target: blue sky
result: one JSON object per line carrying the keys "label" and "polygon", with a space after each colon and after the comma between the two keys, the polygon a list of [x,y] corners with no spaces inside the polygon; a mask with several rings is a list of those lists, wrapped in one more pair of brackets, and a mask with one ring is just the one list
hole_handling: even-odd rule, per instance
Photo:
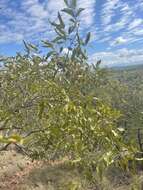
{"label": "blue sky", "polygon": [[[92,31],[92,37],[89,49],[90,54],[90,58],[93,62],[99,59],[102,59],[105,65],[134,64],[139,64],[143,63],[143,0],[78,0],[78,6],[86,9],[81,16],[82,25],[81,32],[83,33],[88,31]],[[0,55],[15,55],[16,52],[24,50],[23,49],[22,41],[25,40],[33,42],[37,42],[42,39],[51,38],[53,34],[50,27],[48,23],[48,19],[55,20],[57,13],[57,11],[61,9],[65,6],[63,0],[0,0]]]}

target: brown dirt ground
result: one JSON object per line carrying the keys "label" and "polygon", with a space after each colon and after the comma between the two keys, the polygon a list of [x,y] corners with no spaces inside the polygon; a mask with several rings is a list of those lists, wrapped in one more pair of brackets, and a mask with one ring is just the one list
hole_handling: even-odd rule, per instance
{"label": "brown dirt ground", "polygon": [[[136,185],[132,185],[132,180],[126,179],[121,175],[120,175],[112,180],[112,177],[110,180],[104,179],[103,184],[99,189],[96,184],[91,185],[81,177],[81,174],[74,168],[66,164],[66,159],[62,161],[50,162],[41,162],[35,161],[33,162],[28,158],[14,151],[6,151],[0,153],[0,190],[57,190],[112,190],[143,190],[143,188],[139,184],[143,179],[143,174],[136,176],[135,180]],[[111,174],[117,176],[116,170]]]}

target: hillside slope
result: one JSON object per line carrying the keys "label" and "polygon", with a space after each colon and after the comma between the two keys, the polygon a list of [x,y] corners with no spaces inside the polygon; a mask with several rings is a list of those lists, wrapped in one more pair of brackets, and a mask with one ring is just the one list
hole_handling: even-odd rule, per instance
{"label": "hillside slope", "polygon": [[[79,172],[73,167],[69,165],[67,161],[59,161],[50,163],[44,162],[32,162],[24,156],[13,151],[8,151],[6,152],[2,152],[0,156],[0,189],[5,190],[9,189],[14,190],[104,190],[102,189],[109,190],[131,190],[133,186],[132,184],[133,180],[127,175],[115,170],[115,169],[111,170],[108,174],[108,180],[107,177],[103,179],[103,186],[99,181],[94,184],[91,184],[85,180]],[[142,173],[136,177],[136,185],[138,185],[143,179]],[[136,187],[141,190],[142,190],[142,187]]]}

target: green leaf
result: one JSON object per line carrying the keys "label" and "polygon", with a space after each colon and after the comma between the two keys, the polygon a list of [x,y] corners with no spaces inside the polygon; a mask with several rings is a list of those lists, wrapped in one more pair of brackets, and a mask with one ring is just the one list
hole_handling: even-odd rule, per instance
{"label": "green leaf", "polygon": [[68,1],[69,0],[64,0],[65,4],[68,6],[69,6]]}
{"label": "green leaf", "polygon": [[80,162],[81,162],[81,158],[77,158],[76,160],[71,161],[72,164],[76,164]]}
{"label": "green leaf", "polygon": [[55,28],[61,33],[61,34],[65,36],[66,34],[64,30],[59,26]]}
{"label": "green leaf", "polygon": [[57,36],[60,37],[60,38],[65,40],[66,39],[66,35],[64,31],[59,28],[55,28],[55,32],[59,35]]}
{"label": "green leaf", "polygon": [[117,128],[120,132],[124,132],[126,130],[124,128],[120,127],[118,128]]}
{"label": "green leaf", "polygon": [[79,34],[77,34],[77,36],[78,44],[81,45],[81,40]]}
{"label": "green leaf", "polygon": [[76,25],[74,26],[69,27],[68,32],[70,34],[73,32],[76,27]]}
{"label": "green leaf", "polygon": [[45,108],[45,103],[43,102],[41,102],[39,106],[39,111],[38,115],[39,119],[41,119]]}
{"label": "green leaf", "polygon": [[65,26],[65,25],[61,16],[59,12],[58,13],[58,17],[60,24],[60,25],[63,29]]}
{"label": "green leaf", "polygon": [[51,42],[47,41],[41,41],[44,43],[44,47],[53,48],[53,44]]}
{"label": "green leaf", "polygon": [[49,51],[51,52],[47,52],[49,53],[47,54],[45,59],[47,60],[47,59],[55,53],[55,51]]}
{"label": "green leaf", "polygon": [[80,8],[77,10],[76,17],[80,15],[81,12],[85,10],[84,8]]}
{"label": "green leaf", "polygon": [[75,8],[76,8],[77,4],[77,0],[72,0],[72,7]]}
{"label": "green leaf", "polygon": [[35,45],[31,44],[29,44],[27,45],[33,49],[33,50],[38,51],[38,49]]}
{"label": "green leaf", "polygon": [[64,8],[62,11],[73,17],[74,15],[73,10],[69,8]]}
{"label": "green leaf", "polygon": [[85,45],[87,45],[90,39],[91,35],[91,33],[89,32],[86,37],[85,41]]}
{"label": "green leaf", "polygon": [[17,142],[21,141],[21,136],[18,135],[18,134],[14,134],[9,137],[10,138],[15,139]]}
{"label": "green leaf", "polygon": [[117,137],[118,137],[118,133],[114,130],[111,130],[114,136]]}
{"label": "green leaf", "polygon": [[53,40],[51,41],[54,43],[59,42],[57,41],[64,39],[60,36],[58,36]]}
{"label": "green leaf", "polygon": [[63,47],[60,48],[60,54],[63,50]]}
{"label": "green leaf", "polygon": [[30,53],[30,50],[28,45],[25,41],[24,39],[23,42],[26,49],[27,53]]}
{"label": "green leaf", "polygon": [[80,48],[80,54],[82,55],[83,59],[85,59],[86,61],[87,57],[86,55]]}
{"label": "green leaf", "polygon": [[139,161],[143,161],[143,158],[135,158],[135,160]]}
{"label": "green leaf", "polygon": [[50,22],[51,25],[55,27],[58,27],[60,25],[54,22]]}
{"label": "green leaf", "polygon": [[72,52],[71,60],[73,61],[76,55],[76,50],[75,48]]}
{"label": "green leaf", "polygon": [[0,143],[8,143],[7,138],[4,136],[0,135]]}
{"label": "green leaf", "polygon": [[72,23],[76,23],[76,20],[72,18],[70,18],[70,20]]}

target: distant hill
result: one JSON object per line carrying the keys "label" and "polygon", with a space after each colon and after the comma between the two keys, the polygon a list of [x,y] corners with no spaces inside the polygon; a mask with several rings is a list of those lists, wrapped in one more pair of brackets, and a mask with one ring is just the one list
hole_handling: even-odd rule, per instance
{"label": "distant hill", "polygon": [[108,68],[111,70],[138,70],[143,69],[143,64],[138,64],[140,65],[134,65],[122,66],[124,65],[120,66],[115,66]]}

